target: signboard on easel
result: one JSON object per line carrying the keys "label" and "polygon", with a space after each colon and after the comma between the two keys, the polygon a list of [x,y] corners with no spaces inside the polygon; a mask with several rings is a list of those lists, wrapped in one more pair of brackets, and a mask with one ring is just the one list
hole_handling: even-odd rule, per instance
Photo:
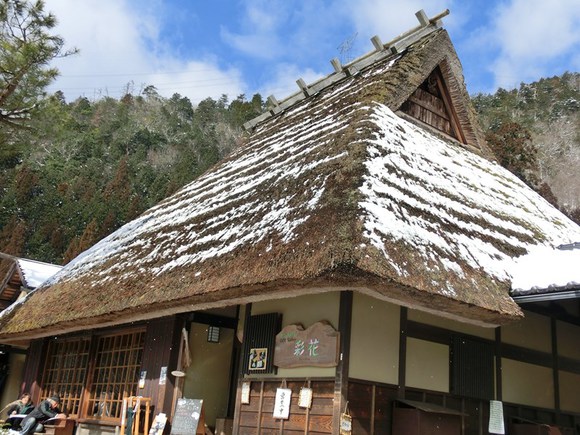
{"label": "signboard on easel", "polygon": [[171,435],[205,435],[205,426],[203,404],[203,400],[199,399],[193,399],[181,398],[177,400],[174,416],[171,425]]}

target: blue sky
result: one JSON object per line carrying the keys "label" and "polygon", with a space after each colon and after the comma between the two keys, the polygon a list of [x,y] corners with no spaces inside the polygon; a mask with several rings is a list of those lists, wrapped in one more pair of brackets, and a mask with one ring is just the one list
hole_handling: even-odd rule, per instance
{"label": "blue sky", "polygon": [[[80,55],[55,61],[62,75],[49,89],[49,93],[61,89],[69,101],[81,96],[95,99],[106,95],[118,98],[128,90],[137,95],[147,85],[154,85],[161,95],[168,96],[177,93],[189,97],[194,104],[207,97],[217,98],[224,93],[232,99],[243,93],[248,97],[259,91],[264,97],[274,94],[279,100],[297,91],[296,79],[302,78],[308,83],[332,72],[330,61],[333,57],[352,59],[372,50],[371,37],[377,35],[385,42],[418,24],[414,13],[423,8],[430,18],[447,8],[452,12],[442,21],[459,53],[469,93],[493,92],[499,87],[510,89],[520,84],[570,71],[580,71],[580,8],[576,0],[333,0],[46,0],[46,9],[55,14],[59,22],[56,32],[65,38],[67,46],[80,48]],[[346,41],[351,41],[349,50],[340,50]]]}

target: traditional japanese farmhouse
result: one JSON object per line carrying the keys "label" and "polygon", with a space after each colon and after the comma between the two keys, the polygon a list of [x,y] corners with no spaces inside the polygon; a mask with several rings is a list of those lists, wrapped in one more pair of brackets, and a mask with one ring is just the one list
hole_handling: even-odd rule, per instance
{"label": "traditional japanese farmhouse", "polygon": [[431,19],[419,12],[419,26],[387,43],[373,37],[373,51],[347,64],[333,60],[334,73],[313,84],[298,80],[298,92],[283,101],[270,96],[270,111],[247,124],[247,142],[210,171],[80,255],[15,309],[0,318],[0,342],[27,349],[27,362],[22,385],[37,399],[59,392],[81,435],[117,431],[124,423],[124,397],[141,396],[140,407],[149,409],[149,418],[165,412],[169,425],[178,426],[174,410],[181,397],[203,400],[197,432],[203,434],[203,425],[235,434],[411,434],[415,433],[484,434],[518,422],[548,423],[570,433],[580,422],[580,349],[580,315],[577,304],[560,309],[522,310],[510,294],[514,260],[540,247],[551,248],[580,240],[580,228],[496,162],[485,143],[467,93],[459,60],[438,16]]}

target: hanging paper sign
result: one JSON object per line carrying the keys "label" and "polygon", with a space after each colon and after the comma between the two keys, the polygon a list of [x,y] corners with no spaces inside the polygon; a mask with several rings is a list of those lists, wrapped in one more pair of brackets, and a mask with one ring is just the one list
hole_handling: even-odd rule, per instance
{"label": "hanging paper sign", "polygon": [[159,385],[164,385],[166,384],[167,376],[167,366],[162,366],[160,370]]}
{"label": "hanging paper sign", "polygon": [[282,388],[277,388],[275,399],[275,403],[274,408],[273,417],[279,419],[289,419],[289,414],[291,398],[292,389]]}
{"label": "hanging paper sign", "polygon": [[339,332],[334,329],[328,322],[317,322],[304,331],[302,325],[287,325],[276,337],[276,342],[274,356],[274,365],[284,368],[289,368],[309,366],[322,367],[334,367],[338,365],[339,345]]}
{"label": "hanging paper sign", "polygon": [[311,388],[302,387],[300,391],[299,396],[298,402],[298,406],[302,408],[310,408],[312,403],[312,400],[313,392]]}
{"label": "hanging paper sign", "polygon": [[490,414],[489,421],[488,432],[492,434],[505,434],[505,430],[504,423],[502,402],[500,401],[490,400]]}
{"label": "hanging paper sign", "polygon": [[250,402],[250,382],[244,382],[242,383],[241,394],[241,403],[244,404],[249,404]]}
{"label": "hanging paper sign", "polygon": [[140,373],[140,377],[138,383],[138,388],[142,389],[145,387],[145,383],[147,372],[148,371],[141,371]]}
{"label": "hanging paper sign", "polygon": [[349,414],[345,413],[343,413],[342,415],[341,413],[340,424],[340,435],[350,435],[352,432],[352,418]]}

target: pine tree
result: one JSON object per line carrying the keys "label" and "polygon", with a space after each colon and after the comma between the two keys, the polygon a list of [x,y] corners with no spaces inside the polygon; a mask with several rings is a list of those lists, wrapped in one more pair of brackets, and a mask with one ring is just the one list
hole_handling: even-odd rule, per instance
{"label": "pine tree", "polygon": [[64,42],[61,37],[50,33],[51,29],[56,25],[56,20],[53,15],[44,11],[44,4],[43,0],[38,0],[33,3],[23,0],[0,0],[0,41],[2,41],[0,52],[0,123],[11,126],[22,126],[36,106],[46,86],[54,80],[58,73],[57,69],[48,67],[49,62],[55,58],[73,54],[77,50],[63,51]]}

